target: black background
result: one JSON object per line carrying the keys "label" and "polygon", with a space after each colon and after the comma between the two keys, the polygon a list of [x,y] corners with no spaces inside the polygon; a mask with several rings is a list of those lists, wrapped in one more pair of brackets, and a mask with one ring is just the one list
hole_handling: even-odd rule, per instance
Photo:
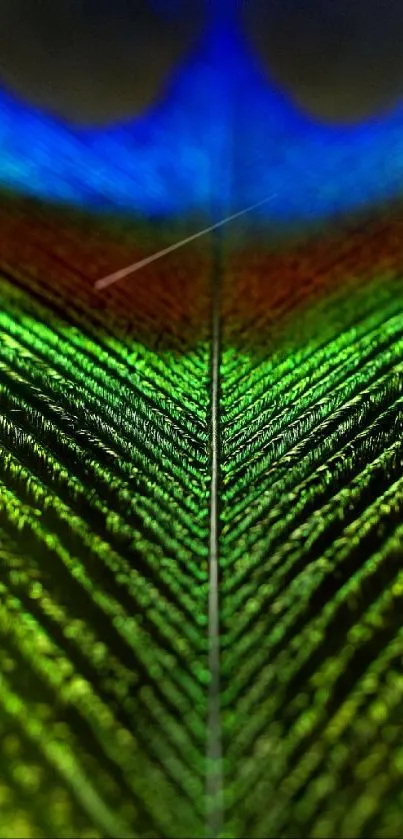
{"label": "black background", "polygon": [[[144,111],[162,91],[170,72],[202,31],[212,7],[209,0],[76,0],[0,0],[0,81],[30,101],[60,113],[79,123],[103,123]],[[356,121],[389,107],[403,94],[403,0],[239,0],[239,13],[248,36],[268,73],[307,110],[327,121]],[[164,5],[172,9],[168,16],[151,4]]]}

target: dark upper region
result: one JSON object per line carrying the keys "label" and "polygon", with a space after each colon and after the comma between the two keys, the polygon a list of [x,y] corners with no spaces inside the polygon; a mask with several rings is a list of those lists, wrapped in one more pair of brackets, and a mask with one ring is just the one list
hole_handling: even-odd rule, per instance
{"label": "dark upper region", "polygon": [[403,0],[285,0],[251,0],[242,4],[243,24],[254,48],[271,78],[302,108],[325,122],[353,123],[387,110],[403,95]]}
{"label": "dark upper region", "polygon": [[171,3],[160,0],[49,0],[0,0],[0,83],[26,100],[79,124],[103,124],[141,113],[158,99],[171,75],[202,30],[204,0],[177,0]]}

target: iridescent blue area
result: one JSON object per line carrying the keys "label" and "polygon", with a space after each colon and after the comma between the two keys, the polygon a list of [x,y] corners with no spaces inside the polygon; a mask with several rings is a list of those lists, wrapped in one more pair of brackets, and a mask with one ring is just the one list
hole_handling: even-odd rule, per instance
{"label": "iridescent blue area", "polygon": [[0,88],[0,183],[14,191],[54,201],[106,210],[117,207],[150,217],[180,216],[193,209],[209,211],[213,201],[225,199],[234,211],[274,193],[272,200],[257,211],[264,218],[286,221],[323,218],[400,195],[403,170],[403,104],[385,115],[353,127],[329,127],[303,113],[267,77],[237,27],[222,15],[210,27],[190,58],[174,73],[162,100],[141,117],[102,129],[76,129],[18,100]]}

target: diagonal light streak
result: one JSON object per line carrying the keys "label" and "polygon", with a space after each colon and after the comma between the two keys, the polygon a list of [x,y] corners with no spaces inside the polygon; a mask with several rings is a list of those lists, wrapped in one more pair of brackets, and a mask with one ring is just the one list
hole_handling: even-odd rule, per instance
{"label": "diagonal light streak", "polygon": [[93,288],[98,291],[102,290],[127,277],[157,260],[162,258],[170,253],[203,236],[220,228],[234,220],[249,213],[260,206],[268,202],[278,194],[274,193],[268,197],[232,215],[178,242],[171,245],[166,248],[127,267],[119,270],[107,276],[96,281]]}

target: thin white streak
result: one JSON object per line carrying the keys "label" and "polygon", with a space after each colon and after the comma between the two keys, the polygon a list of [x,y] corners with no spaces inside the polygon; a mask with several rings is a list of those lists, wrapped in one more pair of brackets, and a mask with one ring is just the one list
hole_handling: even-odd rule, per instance
{"label": "thin white streak", "polygon": [[145,267],[155,261],[199,238],[222,227],[232,221],[240,217],[245,215],[274,198],[277,193],[273,193],[268,197],[200,231],[158,252],[114,273],[96,281],[93,288],[98,291],[106,288]]}

